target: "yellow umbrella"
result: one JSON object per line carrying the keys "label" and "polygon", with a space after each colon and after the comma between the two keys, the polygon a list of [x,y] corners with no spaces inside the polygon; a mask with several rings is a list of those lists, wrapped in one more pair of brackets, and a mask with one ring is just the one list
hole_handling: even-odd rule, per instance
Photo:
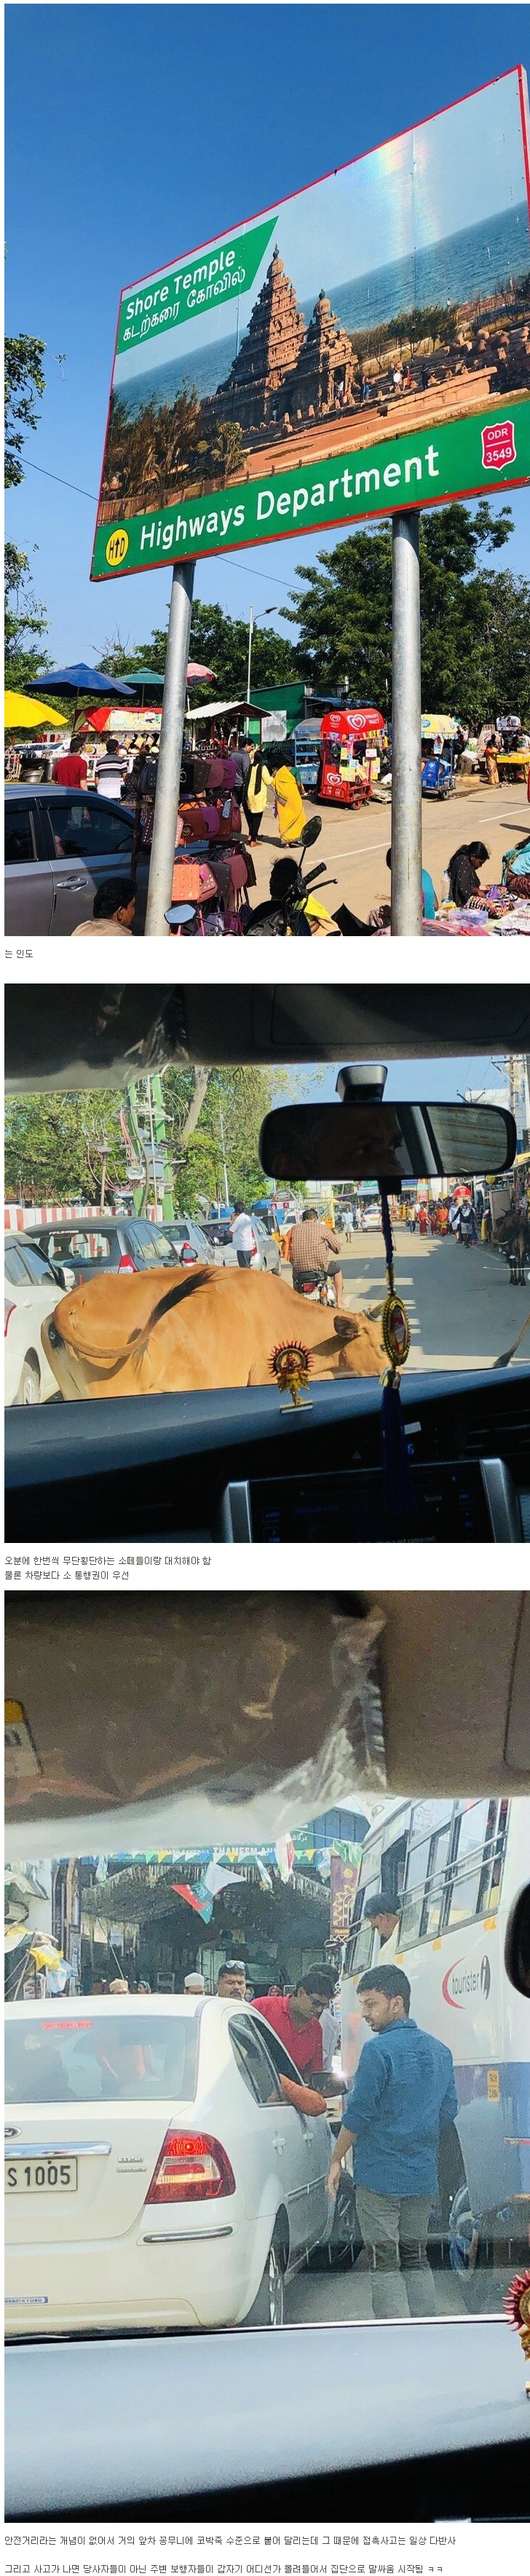
{"label": "yellow umbrella", "polygon": [[26,729],[33,731],[44,724],[58,729],[67,723],[67,717],[43,702],[20,693],[7,690],[4,695],[4,721],[6,729]]}

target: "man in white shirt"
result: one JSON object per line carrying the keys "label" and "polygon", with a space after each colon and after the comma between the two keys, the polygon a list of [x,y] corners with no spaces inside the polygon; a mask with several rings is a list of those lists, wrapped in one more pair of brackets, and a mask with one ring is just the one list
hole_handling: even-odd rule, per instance
{"label": "man in white shirt", "polygon": [[251,1219],[241,1202],[236,1202],[230,1226],[230,1231],[237,1255],[238,1266],[246,1269],[250,1267],[257,1250],[256,1239]]}
{"label": "man in white shirt", "polygon": [[127,755],[120,752],[119,745],[116,738],[109,738],[106,753],[96,764],[96,784],[98,794],[110,799],[120,800],[122,782],[127,769]]}

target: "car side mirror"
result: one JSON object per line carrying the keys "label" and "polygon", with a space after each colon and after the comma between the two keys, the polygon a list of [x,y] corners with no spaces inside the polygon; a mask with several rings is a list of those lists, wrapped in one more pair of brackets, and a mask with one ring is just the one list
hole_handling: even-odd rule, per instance
{"label": "car side mirror", "polygon": [[530,2002],[530,1882],[518,1894],[511,1909],[507,1924],[504,1955],[506,1971],[510,1984]]}
{"label": "car side mirror", "polygon": [[63,1291],[68,1292],[76,1287],[76,1279],[74,1269],[66,1265],[60,1265],[54,1262],[53,1266],[54,1274]]}

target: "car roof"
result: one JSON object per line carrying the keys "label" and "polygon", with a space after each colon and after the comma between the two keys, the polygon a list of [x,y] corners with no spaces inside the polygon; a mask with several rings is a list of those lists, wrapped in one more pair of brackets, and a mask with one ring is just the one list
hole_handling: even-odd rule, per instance
{"label": "car roof", "polygon": [[[131,1225],[145,1227],[150,1234],[162,1230],[164,1221],[157,1219],[153,1221],[145,1217],[136,1215],[134,1211],[124,1212],[117,1214],[104,1210],[93,1212],[74,1212],[68,1217],[59,1217],[37,1221],[28,1231],[28,1239],[47,1233],[56,1233],[62,1230],[71,1232],[88,1228],[90,1232],[95,1233],[99,1230],[110,1231],[121,1226]],[[15,1239],[22,1240],[20,1235]]]}
{"label": "car roof", "polygon": [[23,793],[25,797],[37,798],[61,802],[70,801],[73,795],[82,795],[84,801],[92,801],[101,809],[104,805],[121,813],[135,810],[127,807],[126,800],[106,798],[102,800],[96,788],[86,783],[77,789],[71,786],[42,781],[25,781],[22,777],[19,781],[5,783],[5,799],[15,800]]}
{"label": "car roof", "polygon": [[161,2014],[177,2007],[179,2014],[191,2019],[207,2005],[215,2008],[219,2016],[229,2003],[234,2011],[248,2011],[250,2006],[235,1998],[196,1994],[150,1993],[144,1996],[134,1993],[122,1995],[77,1995],[25,2000],[20,1999],[9,2004],[9,2010],[26,2024],[29,2018],[39,2021],[44,2017],[46,2023],[57,2022],[59,2026],[78,2025],[98,2018],[110,2008],[133,2018],[136,2012]]}

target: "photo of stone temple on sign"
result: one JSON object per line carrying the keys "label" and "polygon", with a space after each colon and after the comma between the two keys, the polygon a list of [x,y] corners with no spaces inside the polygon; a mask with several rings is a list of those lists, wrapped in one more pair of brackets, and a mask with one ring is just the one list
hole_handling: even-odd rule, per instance
{"label": "photo of stone temple on sign", "polygon": [[[98,514],[99,525],[296,469],[315,467],[348,451],[481,412],[495,420],[498,404],[521,402],[530,393],[530,231],[522,117],[522,76],[510,74],[416,130],[291,198],[253,229],[209,246],[122,299],[120,321]],[[255,264],[244,260],[250,242],[257,244]]]}

